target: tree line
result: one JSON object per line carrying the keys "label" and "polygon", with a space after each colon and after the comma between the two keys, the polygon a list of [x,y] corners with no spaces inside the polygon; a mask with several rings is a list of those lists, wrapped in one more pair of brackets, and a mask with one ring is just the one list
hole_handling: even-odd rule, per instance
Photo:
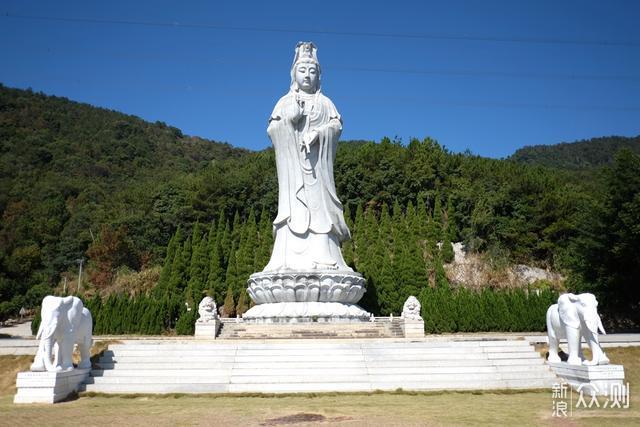
{"label": "tree line", "polygon": [[[75,278],[78,259],[85,258],[87,284],[95,292],[105,296],[119,269],[143,270],[151,266],[163,265],[157,291],[193,301],[207,290],[230,312],[242,312],[250,303],[241,290],[249,274],[262,268],[270,250],[271,222],[277,208],[277,182],[273,149],[253,153],[186,135],[169,126],[59,98],[1,86],[0,95],[0,319],[15,314],[21,306],[32,307],[62,281],[63,276]],[[386,138],[378,143],[362,141],[340,143],[335,164],[336,187],[353,231],[353,241],[344,246],[345,257],[370,280],[369,303],[375,313],[398,313],[405,295],[427,285],[433,288],[442,276],[440,265],[450,257],[445,239],[464,242],[468,251],[482,253],[501,263],[521,263],[552,268],[567,276],[568,290],[597,293],[603,310],[620,311],[629,319],[638,319],[639,298],[640,210],[640,157],[632,150],[619,150],[609,147],[599,151],[601,140],[572,145],[569,158],[587,146],[589,168],[559,163],[547,168],[533,157],[503,160],[482,158],[471,153],[452,153],[430,137],[403,142]],[[407,237],[420,216],[418,238]],[[218,250],[217,261],[211,263],[212,250]],[[388,231],[383,237],[375,227]]]}

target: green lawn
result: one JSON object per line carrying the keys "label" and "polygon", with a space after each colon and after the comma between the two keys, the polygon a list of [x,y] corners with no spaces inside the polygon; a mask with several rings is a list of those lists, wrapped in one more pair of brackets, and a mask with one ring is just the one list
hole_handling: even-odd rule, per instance
{"label": "green lawn", "polygon": [[[391,393],[294,395],[278,396],[235,395],[192,396],[184,395],[158,396],[80,396],[78,399],[54,405],[13,405],[12,400],[13,389],[4,388],[0,400],[0,425],[22,426],[27,425],[144,425],[152,426],[171,425],[212,425],[221,426],[244,425],[385,425],[561,425],[640,425],[640,348],[606,349],[613,362],[624,364],[631,391],[631,407],[627,409],[574,410],[572,418],[561,419],[552,417],[552,402],[551,391],[476,393]],[[16,363],[6,363],[3,357],[0,362],[2,376],[15,375]],[[28,367],[29,359],[24,357],[24,368]],[[11,366],[11,373],[4,369]]]}

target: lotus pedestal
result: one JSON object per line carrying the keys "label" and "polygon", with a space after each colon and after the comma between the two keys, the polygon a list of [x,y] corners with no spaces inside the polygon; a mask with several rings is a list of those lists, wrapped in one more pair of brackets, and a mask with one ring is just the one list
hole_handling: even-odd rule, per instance
{"label": "lotus pedestal", "polygon": [[256,305],[242,315],[245,322],[266,323],[329,322],[361,322],[369,320],[370,314],[356,304],[362,297],[365,291],[365,281],[361,274],[351,271],[329,270],[317,271],[308,271],[262,272],[250,276],[247,291]]}

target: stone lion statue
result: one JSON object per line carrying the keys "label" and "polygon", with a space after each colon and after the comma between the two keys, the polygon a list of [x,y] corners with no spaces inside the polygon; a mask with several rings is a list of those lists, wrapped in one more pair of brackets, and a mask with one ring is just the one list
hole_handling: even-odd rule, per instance
{"label": "stone lion statue", "polygon": [[198,312],[200,317],[197,321],[199,323],[209,323],[217,319],[217,307],[215,301],[210,297],[208,296],[203,298],[199,304]]}
{"label": "stone lion statue", "polygon": [[402,314],[402,318],[409,320],[416,320],[421,321],[423,320],[420,314],[421,306],[418,300],[415,296],[409,296],[409,297],[404,304]]}

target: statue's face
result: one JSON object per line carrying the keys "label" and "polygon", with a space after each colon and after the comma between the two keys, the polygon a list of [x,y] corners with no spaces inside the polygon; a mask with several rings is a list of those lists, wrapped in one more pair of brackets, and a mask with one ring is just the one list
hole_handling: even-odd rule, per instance
{"label": "statue's face", "polygon": [[319,78],[317,66],[312,63],[301,63],[296,66],[295,79],[297,84],[300,89],[307,93],[314,93],[316,90]]}

